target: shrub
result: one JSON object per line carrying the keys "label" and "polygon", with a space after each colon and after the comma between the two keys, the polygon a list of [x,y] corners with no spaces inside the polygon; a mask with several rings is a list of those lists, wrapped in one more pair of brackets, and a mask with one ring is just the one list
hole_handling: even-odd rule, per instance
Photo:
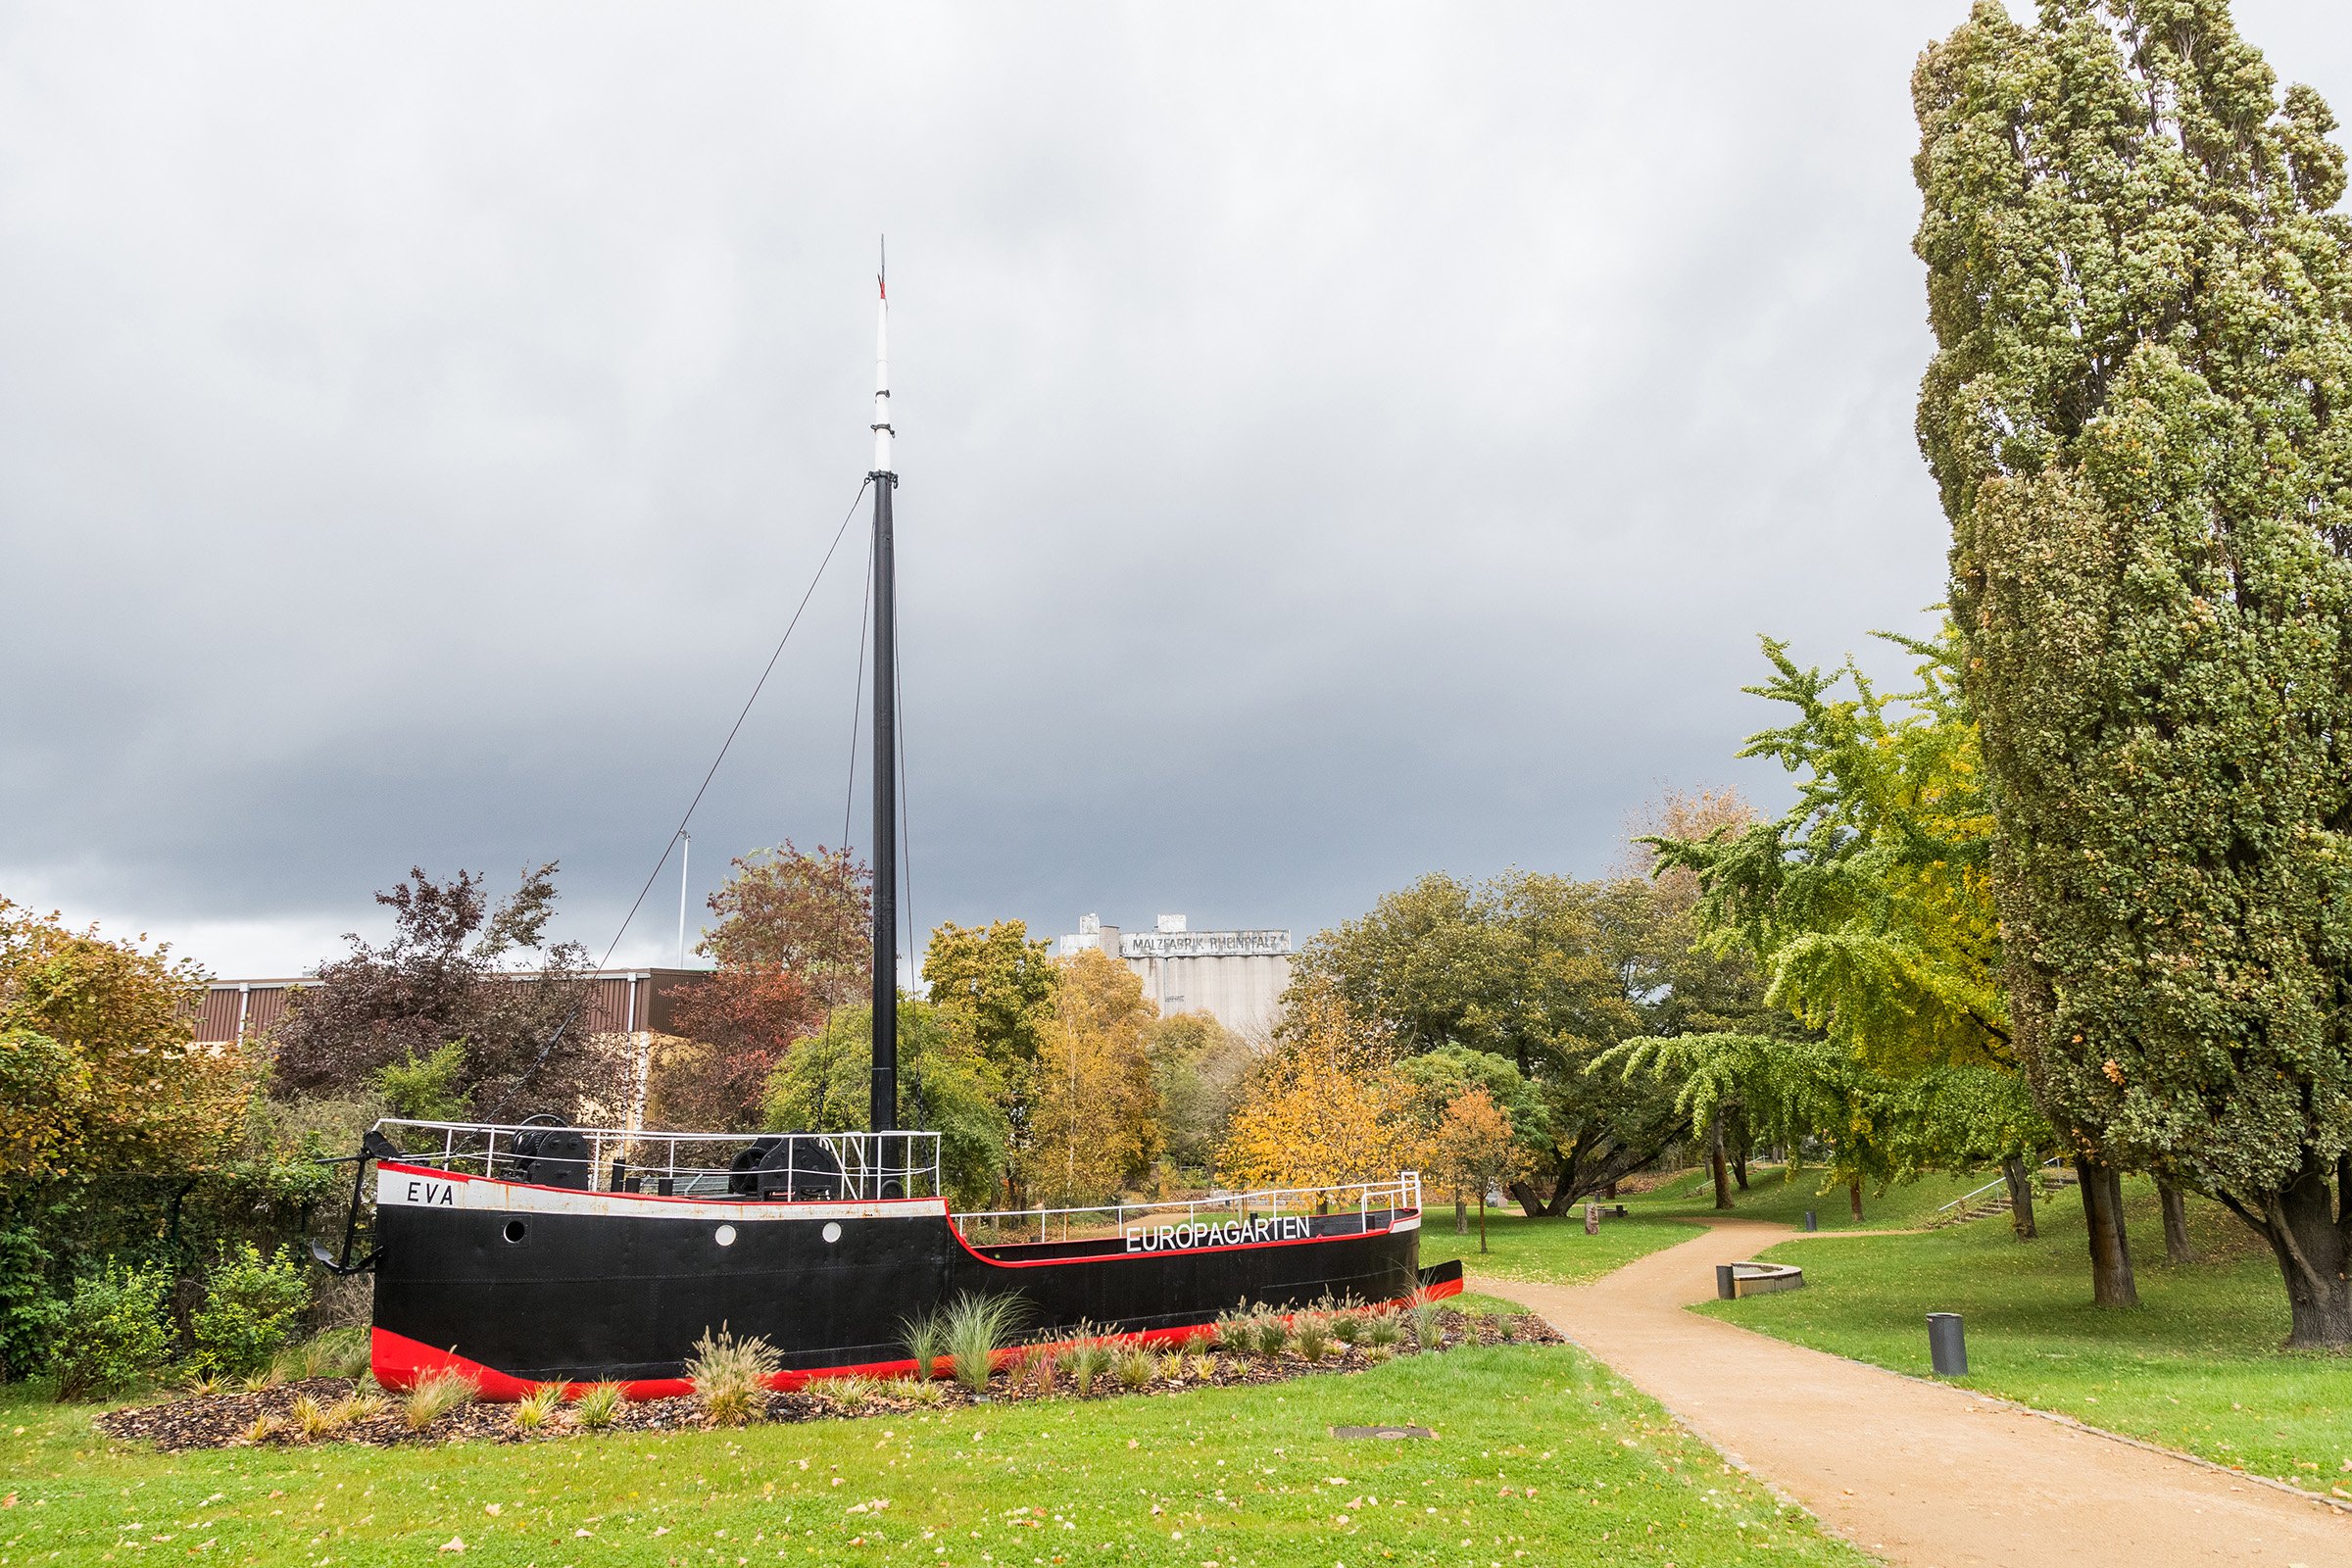
{"label": "shrub", "polygon": [[423,1431],[442,1416],[471,1401],[478,1396],[478,1387],[472,1379],[454,1371],[435,1371],[418,1380],[409,1391],[403,1404],[403,1422],[410,1431]]}
{"label": "shrub", "polygon": [[601,1430],[612,1425],[618,1413],[623,1397],[621,1386],[615,1382],[601,1382],[591,1386],[581,1393],[574,1403],[573,1415],[576,1425],[587,1430]]}
{"label": "shrub", "polygon": [[740,1426],[762,1411],[770,1378],[780,1369],[781,1357],[774,1348],[760,1336],[734,1338],[723,1325],[715,1338],[706,1330],[686,1364],[686,1373],[712,1426]]}
{"label": "shrub", "polygon": [[192,1315],[191,1328],[199,1367],[229,1374],[244,1373],[266,1365],[284,1348],[299,1314],[309,1303],[312,1289],[290,1248],[269,1256],[249,1242],[221,1250],[207,1283],[206,1302]]}
{"label": "shrub", "polygon": [[463,1044],[452,1042],[421,1057],[411,1052],[401,1060],[383,1065],[373,1075],[373,1085],[395,1116],[429,1121],[462,1121],[468,1113],[466,1054]]}
{"label": "shrub", "polygon": [[172,1282],[169,1271],[150,1265],[134,1267],[111,1263],[76,1282],[71,1304],[53,1342],[51,1363],[57,1378],[57,1396],[60,1401],[94,1397],[128,1388],[162,1367],[168,1358],[171,1341],[167,1302]]}
{"label": "shrub", "polygon": [[901,1337],[914,1363],[913,1376],[919,1380],[927,1380],[936,1375],[938,1360],[947,1352],[949,1345],[948,1323],[943,1313],[930,1313],[917,1318],[902,1319]]}
{"label": "shrub", "polygon": [[0,1383],[36,1374],[47,1362],[54,1340],[66,1321],[68,1303],[55,1290],[52,1278],[53,1258],[30,1228],[0,1228]]}
{"label": "shrub", "polygon": [[947,1345],[952,1353],[956,1380],[973,1394],[985,1394],[997,1352],[1004,1347],[1022,1313],[1019,1298],[963,1293],[944,1310],[944,1328]]}
{"label": "shrub", "polygon": [[547,1426],[555,1417],[561,1405],[563,1390],[561,1384],[541,1384],[528,1396],[514,1404],[511,1418],[514,1428],[519,1433],[529,1434]]}

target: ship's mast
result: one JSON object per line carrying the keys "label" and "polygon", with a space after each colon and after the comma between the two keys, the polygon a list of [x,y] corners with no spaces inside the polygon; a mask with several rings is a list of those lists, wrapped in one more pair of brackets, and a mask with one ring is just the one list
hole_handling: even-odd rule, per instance
{"label": "ship's mast", "polygon": [[872,547],[874,697],[871,840],[873,891],[872,1060],[869,1127],[875,1134],[895,1130],[898,1125],[896,998],[896,902],[899,832],[897,794],[895,631],[895,576],[892,505],[895,477],[888,368],[886,266],[878,281],[877,375],[872,427],[874,435]]}

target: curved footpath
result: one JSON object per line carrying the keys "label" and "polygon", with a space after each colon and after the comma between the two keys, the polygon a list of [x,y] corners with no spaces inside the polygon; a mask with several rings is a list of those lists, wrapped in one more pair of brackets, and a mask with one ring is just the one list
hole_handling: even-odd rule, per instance
{"label": "curved footpath", "polygon": [[2352,1562],[2352,1518],[2265,1485],[1937,1385],[1809,1349],[1683,1309],[1714,1296],[1714,1265],[1747,1258],[1791,1235],[1780,1225],[1718,1220],[1705,1235],[1636,1260],[1589,1286],[1571,1287],[1478,1279],[1469,1288],[1523,1302],[1670,1411],[1726,1456],[1810,1510],[1830,1528],[1893,1563],[1938,1568],[2041,1562],[2160,1568],[2221,1564],[2319,1568]]}

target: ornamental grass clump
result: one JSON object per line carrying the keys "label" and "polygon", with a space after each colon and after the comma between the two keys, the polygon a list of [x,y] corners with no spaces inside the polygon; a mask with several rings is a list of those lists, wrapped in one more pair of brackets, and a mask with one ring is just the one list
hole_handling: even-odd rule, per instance
{"label": "ornamental grass clump", "polygon": [[389,1402],[383,1394],[371,1389],[360,1389],[351,1393],[335,1406],[339,1426],[372,1419],[382,1414],[388,1407]]}
{"label": "ornamental grass clump", "polygon": [[1060,1356],[1047,1345],[1032,1345],[1023,1349],[1018,1360],[1016,1374],[1020,1381],[1028,1385],[1041,1396],[1050,1397],[1057,1392],[1061,1362]]}
{"label": "ornamental grass clump", "polygon": [[781,1356],[771,1345],[760,1336],[733,1337],[723,1322],[715,1338],[707,1329],[697,1343],[684,1370],[712,1426],[740,1426],[762,1412],[770,1380],[781,1367]]}
{"label": "ornamental grass clump", "polygon": [[1281,1315],[1265,1310],[1256,1317],[1251,1330],[1253,1348],[1261,1355],[1271,1357],[1280,1355],[1290,1342],[1291,1328]]}
{"label": "ornamental grass clump", "polygon": [[1129,1392],[1138,1392],[1150,1386],[1158,1374],[1158,1357],[1151,1351],[1131,1347],[1116,1353],[1114,1367],[1115,1374],[1120,1385]]}
{"label": "ornamental grass clump", "polygon": [[1236,1354],[1246,1353],[1252,1348],[1254,1317],[1246,1307],[1238,1307],[1235,1311],[1220,1315],[1209,1330],[1217,1349]]}
{"label": "ornamental grass clump", "polygon": [[908,1377],[890,1381],[883,1390],[886,1396],[920,1407],[935,1407],[944,1403],[947,1394],[943,1385],[937,1382],[918,1381]]}
{"label": "ornamental grass clump", "polygon": [[343,1423],[340,1405],[328,1406],[308,1393],[296,1397],[287,1413],[286,1422],[291,1431],[304,1442],[313,1442],[332,1435]]}
{"label": "ornamental grass clump", "polygon": [[974,1395],[985,1394],[998,1352],[1005,1346],[1022,1313],[1020,1298],[1007,1296],[988,1296],[968,1292],[960,1295],[944,1309],[945,1340],[953,1358],[954,1379]]}
{"label": "ornamental grass clump", "polygon": [[599,1382],[582,1391],[573,1403],[573,1422],[582,1430],[600,1430],[610,1427],[618,1415],[624,1397],[621,1386],[615,1382]]}
{"label": "ornamental grass clump", "polygon": [[1410,1298],[1409,1315],[1414,1341],[1422,1350],[1433,1350],[1443,1348],[1444,1326],[1438,1299],[1424,1290],[1416,1290]]}
{"label": "ornamental grass clump", "polygon": [[1310,1363],[1319,1362],[1336,1348],[1328,1321],[1317,1313],[1302,1313],[1298,1316],[1292,1328],[1292,1342],[1300,1355]]}
{"label": "ornamental grass clump", "polygon": [[1343,1345],[1352,1347],[1362,1342],[1366,1324],[1363,1315],[1351,1308],[1339,1310],[1330,1317],[1329,1325],[1332,1336]]}
{"label": "ornamental grass clump", "polygon": [[409,1431],[416,1432],[428,1428],[443,1415],[474,1400],[479,1395],[478,1384],[462,1373],[444,1370],[432,1372],[421,1378],[410,1389],[403,1402],[403,1423]]}
{"label": "ornamental grass clump", "polygon": [[257,1415],[240,1433],[239,1442],[251,1446],[259,1446],[281,1436],[284,1429],[282,1419],[274,1413],[265,1412]]}
{"label": "ornamental grass clump", "polygon": [[1395,1312],[1381,1312],[1370,1317],[1364,1327],[1364,1341],[1370,1348],[1392,1351],[1404,1339],[1404,1327]]}
{"label": "ornamental grass clump", "polygon": [[512,1424],[516,1433],[527,1434],[541,1430],[555,1419],[562,1402],[562,1385],[542,1384],[528,1396],[513,1404],[511,1415]]}
{"label": "ornamental grass clump", "polygon": [[937,1375],[937,1363],[949,1348],[949,1326],[945,1314],[937,1312],[901,1320],[901,1343],[906,1348],[913,1362],[912,1376],[919,1380],[928,1380]]}
{"label": "ornamental grass clump", "polygon": [[1214,1354],[1203,1351],[1194,1353],[1188,1357],[1188,1372],[1195,1381],[1205,1382],[1213,1380],[1218,1367],[1218,1357]]}
{"label": "ornamental grass clump", "polygon": [[1110,1343],[1100,1335],[1088,1331],[1088,1326],[1081,1323],[1080,1332],[1063,1355],[1063,1365],[1068,1372],[1075,1391],[1082,1397],[1091,1396],[1098,1381],[1111,1369],[1115,1352]]}

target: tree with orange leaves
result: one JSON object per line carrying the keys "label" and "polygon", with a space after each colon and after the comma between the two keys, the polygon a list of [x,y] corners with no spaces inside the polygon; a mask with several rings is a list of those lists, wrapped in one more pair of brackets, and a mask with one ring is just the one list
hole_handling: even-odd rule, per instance
{"label": "tree with orange leaves", "polygon": [[1507,1178],[1517,1161],[1512,1120],[1482,1085],[1464,1090],[1446,1104],[1434,1135],[1434,1165],[1439,1172],[1474,1189],[1478,1196],[1480,1252],[1488,1251],[1486,1223],[1487,1194]]}

